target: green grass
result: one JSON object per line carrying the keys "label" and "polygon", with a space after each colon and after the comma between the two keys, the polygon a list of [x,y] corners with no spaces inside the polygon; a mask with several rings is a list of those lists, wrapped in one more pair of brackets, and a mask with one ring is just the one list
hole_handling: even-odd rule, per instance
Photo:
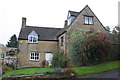
{"label": "green grass", "polygon": [[89,75],[103,72],[111,70],[114,70],[119,68],[120,70],[120,66],[118,66],[118,62],[120,65],[120,61],[113,61],[109,62],[97,65],[84,67],[77,67],[71,68],[76,71],[76,75],[78,76]]}
{"label": "green grass", "polygon": [[[120,61],[112,61],[110,62],[109,62],[97,65],[92,66],[78,67],[73,67],[72,69],[76,71],[76,75],[79,76],[87,75],[99,73],[111,70],[118,69],[119,68],[120,70],[120,66],[118,66],[118,63],[120,63]],[[38,73],[42,73],[50,71],[54,71],[54,69],[52,68],[24,68],[26,69],[14,70],[5,72],[5,74],[3,76],[20,75],[33,74]]]}
{"label": "green grass", "polygon": [[6,76],[17,75],[24,75],[29,74],[42,73],[50,71],[53,71],[55,69],[51,68],[27,68],[23,69],[15,70],[4,72],[6,73],[2,76]]}

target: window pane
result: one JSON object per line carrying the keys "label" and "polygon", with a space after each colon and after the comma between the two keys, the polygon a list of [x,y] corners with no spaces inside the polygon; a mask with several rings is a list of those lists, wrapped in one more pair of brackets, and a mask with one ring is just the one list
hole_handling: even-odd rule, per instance
{"label": "window pane", "polygon": [[33,42],[37,42],[36,38],[34,36],[33,38]]}
{"label": "window pane", "polygon": [[32,37],[29,37],[28,40],[30,42],[32,42]]}
{"label": "window pane", "polygon": [[34,53],[31,53],[32,58],[34,55]]}
{"label": "window pane", "polygon": [[34,57],[31,57],[31,59],[34,59]]}
{"label": "window pane", "polygon": [[85,20],[85,24],[88,24],[88,17],[86,15],[84,18]]}
{"label": "window pane", "polygon": [[37,56],[37,53],[35,53],[35,56]]}
{"label": "window pane", "polygon": [[34,59],[34,54],[33,51],[30,55],[32,56],[30,57],[33,61]]}
{"label": "window pane", "polygon": [[35,60],[37,60],[37,57],[35,57]]}
{"label": "window pane", "polygon": [[89,17],[89,24],[93,24],[93,17]]}
{"label": "window pane", "polygon": [[40,57],[37,57],[37,61],[39,58]]}

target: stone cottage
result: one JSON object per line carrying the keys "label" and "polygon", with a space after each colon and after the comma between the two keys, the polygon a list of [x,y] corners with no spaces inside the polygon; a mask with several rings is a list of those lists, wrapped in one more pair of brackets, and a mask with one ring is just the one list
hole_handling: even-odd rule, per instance
{"label": "stone cottage", "polygon": [[63,50],[67,57],[68,51],[68,43],[69,35],[71,31],[71,30],[76,29],[74,30],[79,30],[90,31],[91,29],[97,32],[99,32],[108,33],[102,24],[93,12],[89,7],[87,4],[80,12],[70,11],[68,11],[67,21],[66,19],[65,22],[64,28],[56,28],[44,27],[26,26],[26,18],[22,18],[22,28],[21,28],[18,40],[19,41],[18,54],[18,61],[19,67],[42,67],[42,66],[41,62],[45,60],[49,62],[49,66],[52,65],[51,62],[53,56],[52,54],[53,50],[57,49],[58,48]]}

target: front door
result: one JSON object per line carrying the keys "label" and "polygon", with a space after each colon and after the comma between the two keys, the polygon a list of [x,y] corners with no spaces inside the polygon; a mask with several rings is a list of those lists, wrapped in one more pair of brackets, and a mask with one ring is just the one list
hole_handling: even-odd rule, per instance
{"label": "front door", "polygon": [[45,58],[48,63],[48,66],[51,66],[52,65],[52,61],[53,55],[50,53],[46,53]]}

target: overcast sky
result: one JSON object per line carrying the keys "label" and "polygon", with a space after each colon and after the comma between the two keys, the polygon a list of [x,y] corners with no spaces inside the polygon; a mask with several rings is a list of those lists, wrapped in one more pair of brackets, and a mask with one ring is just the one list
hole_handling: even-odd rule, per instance
{"label": "overcast sky", "polygon": [[0,43],[4,44],[8,43],[7,42],[13,34],[16,34],[18,36],[21,27],[22,17],[26,17],[27,19],[27,25],[33,26],[48,27],[59,27],[63,28],[64,26],[64,21],[66,20],[68,12],[68,10],[77,11],[79,12],[82,9],[87,5],[89,5],[89,6],[102,23],[105,26],[116,26],[118,23],[118,1],[120,0],[0,0]]}

